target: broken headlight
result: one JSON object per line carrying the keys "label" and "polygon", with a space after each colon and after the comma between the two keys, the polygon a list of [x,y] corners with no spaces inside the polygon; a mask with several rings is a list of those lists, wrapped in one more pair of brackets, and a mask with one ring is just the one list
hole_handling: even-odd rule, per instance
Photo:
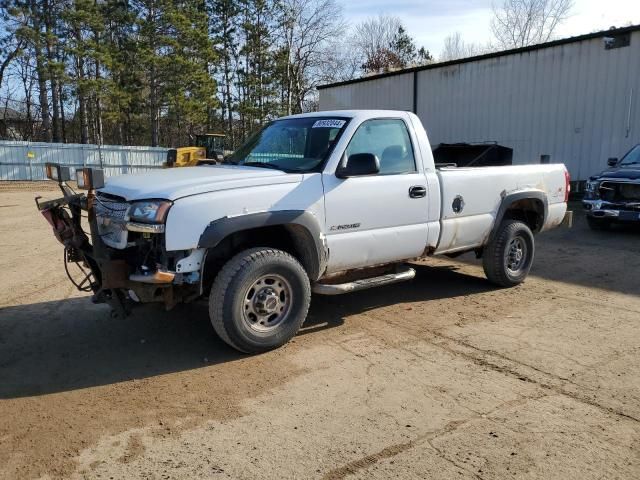
{"label": "broken headlight", "polygon": [[164,200],[149,200],[147,201],[138,201],[132,203],[129,214],[130,220],[134,222],[149,223],[163,223],[166,217],[167,212],[172,204],[172,202]]}
{"label": "broken headlight", "polygon": [[599,195],[599,189],[600,183],[599,181],[587,180],[585,187],[585,193],[587,198],[597,198]]}

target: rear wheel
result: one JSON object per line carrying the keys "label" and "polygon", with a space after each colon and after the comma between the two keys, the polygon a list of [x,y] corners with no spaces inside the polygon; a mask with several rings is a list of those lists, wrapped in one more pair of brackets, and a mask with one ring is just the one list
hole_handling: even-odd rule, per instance
{"label": "rear wheel", "polygon": [[308,276],[298,261],[286,252],[269,248],[252,248],[239,253],[226,263],[219,273],[214,282],[209,299],[209,311],[212,324],[216,332],[226,343],[240,351],[247,353],[260,353],[278,347],[286,343],[296,334],[306,317],[310,302],[311,291]]}
{"label": "rear wheel", "polygon": [[609,220],[596,218],[588,216],[586,216],[588,225],[592,230],[597,231],[603,231],[607,230],[611,227],[611,223]]}
{"label": "rear wheel", "polygon": [[515,220],[506,220],[501,223],[489,244],[485,247],[483,255],[483,263],[484,271],[488,279],[493,283],[503,287],[512,287],[523,282],[528,274],[534,259],[534,238],[530,229],[525,223]]}

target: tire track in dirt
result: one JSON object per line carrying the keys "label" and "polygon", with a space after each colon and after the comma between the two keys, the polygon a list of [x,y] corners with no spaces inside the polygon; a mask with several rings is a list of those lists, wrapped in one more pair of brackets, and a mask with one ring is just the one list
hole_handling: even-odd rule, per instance
{"label": "tire track in dirt", "polygon": [[545,393],[540,395],[524,396],[516,400],[512,400],[501,403],[488,412],[484,413],[477,412],[472,416],[463,420],[454,420],[449,422],[443,427],[437,430],[421,434],[408,441],[389,446],[377,452],[363,457],[331,470],[323,476],[323,480],[340,480],[359,471],[366,469],[383,460],[394,457],[410,449],[425,443],[429,445],[436,453],[441,458],[445,460],[457,468],[471,474],[474,478],[483,479],[480,476],[452,460],[433,444],[433,441],[442,436],[453,432],[461,427],[481,418],[486,419],[495,413],[506,407],[510,407],[518,405],[534,400],[539,400],[547,396]]}
{"label": "tire track in dirt", "polygon": [[[491,350],[485,350],[463,341],[430,329],[424,329],[433,337],[430,342],[427,338],[418,337],[422,340],[427,340],[431,344],[441,348],[453,355],[462,357],[471,361],[476,364],[513,377],[521,381],[532,383],[557,394],[566,396],[581,403],[589,405],[611,414],[639,423],[640,419],[632,415],[593,400],[581,390],[588,388],[566,378],[545,371],[539,368],[511,358],[507,356]],[[396,328],[401,328],[408,334],[412,334],[410,330],[400,324],[394,324]],[[567,390],[564,384],[569,384],[576,387],[575,391]],[[416,352],[402,348],[419,356]]]}

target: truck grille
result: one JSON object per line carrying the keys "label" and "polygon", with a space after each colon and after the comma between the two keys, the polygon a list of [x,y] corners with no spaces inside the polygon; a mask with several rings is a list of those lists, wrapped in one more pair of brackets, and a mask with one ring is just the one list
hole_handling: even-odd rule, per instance
{"label": "truck grille", "polygon": [[606,201],[613,202],[640,202],[640,183],[618,182],[604,181],[600,186],[601,198]]}
{"label": "truck grille", "polygon": [[122,198],[98,192],[96,196],[95,210],[99,233],[103,242],[112,248],[121,249],[125,248],[127,244],[128,231],[126,229],[126,223],[128,220],[128,212],[131,205]]}

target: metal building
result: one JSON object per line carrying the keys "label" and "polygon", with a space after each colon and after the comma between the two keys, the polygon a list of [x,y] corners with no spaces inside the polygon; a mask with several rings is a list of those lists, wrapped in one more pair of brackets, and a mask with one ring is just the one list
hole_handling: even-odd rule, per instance
{"label": "metal building", "polygon": [[606,167],[607,158],[621,156],[640,140],[640,25],[559,40],[543,44],[393,72],[319,87],[320,110],[359,109],[396,109],[413,111],[421,118],[433,146],[443,143],[494,141],[513,150],[513,164],[561,162],[567,165],[574,180],[583,180]]}

